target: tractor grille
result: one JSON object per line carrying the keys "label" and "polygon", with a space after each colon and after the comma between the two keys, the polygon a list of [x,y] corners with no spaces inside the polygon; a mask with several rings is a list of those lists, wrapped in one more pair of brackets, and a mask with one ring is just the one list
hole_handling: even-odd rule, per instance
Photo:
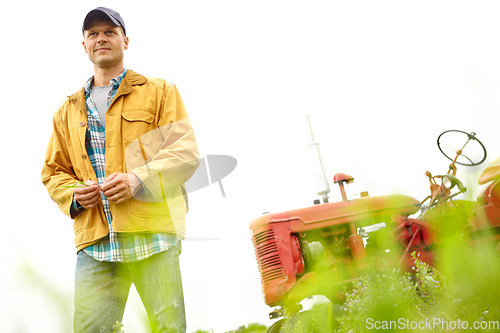
{"label": "tractor grille", "polygon": [[284,277],[283,271],[280,260],[278,248],[276,243],[274,231],[272,230],[267,230],[259,233],[254,236],[254,241],[256,253],[259,265],[259,270],[261,274],[262,283],[275,279]]}

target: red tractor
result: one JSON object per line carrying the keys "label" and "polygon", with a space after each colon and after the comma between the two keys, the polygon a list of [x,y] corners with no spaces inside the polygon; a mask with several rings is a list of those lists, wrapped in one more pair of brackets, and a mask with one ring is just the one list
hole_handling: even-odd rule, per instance
{"label": "red tractor", "polygon": [[[314,206],[276,213],[268,213],[254,219],[251,224],[252,237],[260,273],[263,293],[266,304],[275,308],[270,315],[272,319],[284,316],[291,318],[301,310],[300,301],[314,295],[323,295],[333,302],[342,302],[342,294],[335,285],[354,281],[367,269],[383,257],[384,252],[391,251],[398,253],[395,264],[407,271],[414,263],[410,253],[417,251],[422,260],[432,265],[434,260],[434,249],[442,237],[442,225],[447,222],[439,220],[444,216],[454,215],[454,228],[470,235],[470,243],[489,241],[498,243],[500,239],[500,159],[495,160],[484,170],[479,179],[479,184],[488,184],[478,197],[477,201],[458,200],[456,196],[466,192],[466,188],[456,176],[456,165],[476,166],[486,160],[486,151],[483,144],[476,138],[474,133],[451,130],[441,134],[437,141],[439,149],[451,162],[447,174],[432,176],[429,172],[425,173],[430,182],[430,195],[421,202],[409,196],[393,195],[369,197],[367,193],[362,193],[360,198],[348,200],[344,186],[354,181],[352,176],[339,173],[334,176],[334,181],[339,187],[343,201],[331,203],[323,191],[323,203],[316,202]],[[396,247],[383,243],[385,238],[378,239],[369,235],[383,229],[388,230]],[[286,318],[276,322],[268,332],[279,332]]]}

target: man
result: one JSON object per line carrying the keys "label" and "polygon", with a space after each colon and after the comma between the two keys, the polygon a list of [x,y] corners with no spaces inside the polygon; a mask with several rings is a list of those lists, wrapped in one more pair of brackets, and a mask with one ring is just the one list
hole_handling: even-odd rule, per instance
{"label": "man", "polygon": [[135,284],[148,314],[153,332],[185,332],[184,302],[178,260],[180,241],[184,235],[184,217],[187,210],[187,200],[184,183],[195,172],[199,157],[195,138],[182,101],[175,86],[163,80],[144,77],[124,67],[123,57],[129,43],[123,19],[117,12],[107,8],[99,7],[87,13],[83,25],[83,47],[94,67],[94,75],[81,90],[68,98],[53,117],[53,132],[50,139],[42,172],[42,180],[52,198],[64,213],[74,219],[75,244],[77,249],[77,264],[75,276],[75,309],[74,324],[75,332],[111,332],[116,322],[121,322],[131,283]]}

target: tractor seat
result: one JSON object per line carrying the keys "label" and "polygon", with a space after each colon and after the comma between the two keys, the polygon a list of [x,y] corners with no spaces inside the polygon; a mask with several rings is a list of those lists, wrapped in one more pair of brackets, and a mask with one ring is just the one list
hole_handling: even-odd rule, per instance
{"label": "tractor seat", "polygon": [[354,180],[355,179],[351,176],[343,173],[336,173],[334,176],[334,183],[345,182],[348,184],[353,182]]}

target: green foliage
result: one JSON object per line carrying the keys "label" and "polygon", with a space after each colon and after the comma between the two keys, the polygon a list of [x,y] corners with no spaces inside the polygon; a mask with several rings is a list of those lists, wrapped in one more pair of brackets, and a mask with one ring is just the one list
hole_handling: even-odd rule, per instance
{"label": "green foliage", "polygon": [[123,329],[123,325],[122,323],[117,321],[113,326],[112,329],[113,329],[112,333],[125,333],[125,331]]}
{"label": "green foliage", "polygon": [[246,326],[241,326],[237,329],[233,331],[233,330],[226,332],[227,333],[266,333],[268,328],[264,325],[257,323],[251,323]]}
{"label": "green foliage", "polygon": [[[257,323],[249,323],[251,324],[241,326],[235,330],[233,330],[225,332],[226,333],[266,333],[268,328],[267,326]],[[202,330],[198,330],[192,333],[214,333],[213,329],[209,331]]]}
{"label": "green foliage", "polygon": [[415,261],[414,272],[401,274],[398,270],[394,269],[370,276],[365,276],[354,284],[352,290],[345,293],[346,301],[342,307],[344,315],[341,321],[341,326],[338,332],[362,332],[371,327],[371,323],[381,323],[380,327],[387,322],[401,323],[401,318],[406,322],[420,321],[435,313],[438,299],[442,296],[444,283],[443,278],[437,271],[421,261],[413,254]]}
{"label": "green foliage", "polygon": [[460,242],[451,244],[454,255],[452,260],[441,253],[442,259],[446,258],[445,265],[441,265],[443,272],[431,267],[419,259],[415,252],[412,257],[415,261],[413,272],[401,274],[396,270],[365,277],[354,284],[354,288],[346,293],[346,301],[342,308],[344,313],[338,333],[378,331],[447,332],[454,328],[465,329],[473,329],[473,324],[482,325],[480,332],[499,332],[500,302],[498,298],[498,282],[494,281],[494,276],[498,277],[499,262],[498,257],[491,248],[482,248],[480,252],[464,248],[465,253],[460,252]]}

